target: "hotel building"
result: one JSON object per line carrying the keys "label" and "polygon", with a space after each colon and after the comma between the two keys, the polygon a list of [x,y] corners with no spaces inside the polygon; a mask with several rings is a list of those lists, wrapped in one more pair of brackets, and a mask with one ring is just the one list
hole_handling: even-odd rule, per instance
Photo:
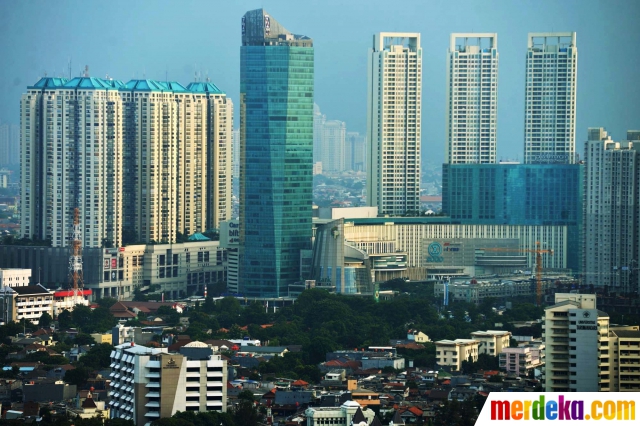
{"label": "hotel building", "polygon": [[178,411],[214,411],[226,412],[227,404],[227,382],[226,361],[218,354],[214,354],[211,346],[196,341],[181,347],[179,353],[169,353],[166,348],[150,348],[129,343],[116,346],[111,353],[111,373],[110,400],[109,404],[111,419],[120,418],[127,420],[133,420],[135,424],[149,426],[154,420],[170,417]]}

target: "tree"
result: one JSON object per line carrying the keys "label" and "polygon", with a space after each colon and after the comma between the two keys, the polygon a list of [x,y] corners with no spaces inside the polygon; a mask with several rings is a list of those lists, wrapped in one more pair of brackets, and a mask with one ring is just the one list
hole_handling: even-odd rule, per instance
{"label": "tree", "polygon": [[65,329],[71,328],[73,325],[72,317],[71,312],[67,311],[69,310],[63,310],[58,316],[58,320],[59,328],[64,330]]}
{"label": "tree", "polygon": [[70,384],[74,384],[80,387],[84,385],[87,381],[89,377],[89,370],[84,367],[77,367],[77,368],[70,370],[65,371],[64,381]]}
{"label": "tree", "polygon": [[239,403],[233,415],[235,425],[250,426],[258,426],[258,414],[252,402],[245,400]]}
{"label": "tree", "polygon": [[244,400],[253,402],[255,399],[252,391],[248,390],[243,390],[243,391],[239,393],[237,398],[240,400]]}
{"label": "tree", "polygon": [[39,327],[45,328],[46,327],[50,327],[52,320],[53,320],[50,314],[46,312],[43,312],[41,316],[38,323]]}
{"label": "tree", "polygon": [[82,327],[83,331],[89,332],[93,331],[94,327],[92,323],[92,313],[91,309],[87,306],[81,305],[75,305],[71,313],[72,323],[77,327]]}
{"label": "tree", "polygon": [[102,307],[109,308],[115,304],[116,302],[117,304],[117,299],[109,297],[105,297],[97,300],[97,304]]}

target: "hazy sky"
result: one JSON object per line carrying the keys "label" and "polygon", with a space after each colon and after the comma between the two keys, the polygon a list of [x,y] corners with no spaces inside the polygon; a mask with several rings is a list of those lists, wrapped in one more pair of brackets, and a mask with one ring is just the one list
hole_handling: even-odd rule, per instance
{"label": "hazy sky", "polygon": [[[497,32],[500,57],[498,112],[498,158],[522,158],[523,146],[525,53],[528,32],[577,31],[578,65],[577,141],[580,155],[588,126],[605,126],[616,140],[624,139],[626,130],[640,128],[640,0],[520,1],[453,1],[357,0],[287,1],[281,0],[143,1],[139,0],[79,1],[35,1],[2,0],[0,4],[0,121],[19,123],[19,98],[28,85],[34,84],[45,72],[50,76],[68,75],[68,60],[72,60],[72,75],[77,76],[85,65],[89,65],[91,76],[103,77],[108,75],[126,82],[132,78],[169,79],[187,85],[198,71],[228,93],[237,107],[239,88],[239,49],[241,41],[241,17],[246,11],[262,7],[290,31],[313,38],[315,49],[315,100],[328,118],[346,121],[348,131],[366,131],[366,61],[373,34],[380,31],[420,32],[423,51],[423,105],[422,128],[423,158],[440,162],[444,156],[446,54],[450,32]],[[236,126],[239,119],[236,107]]]}

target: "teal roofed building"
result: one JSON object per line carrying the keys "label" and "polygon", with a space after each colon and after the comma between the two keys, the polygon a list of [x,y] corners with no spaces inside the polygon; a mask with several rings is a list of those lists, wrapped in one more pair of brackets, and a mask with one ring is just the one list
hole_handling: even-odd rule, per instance
{"label": "teal roofed building", "polygon": [[64,78],[44,77],[32,86],[28,86],[28,89],[42,89],[55,88],[63,86],[68,80]]}
{"label": "teal roofed building", "polygon": [[212,240],[204,235],[205,234],[200,233],[196,233],[188,237],[188,241],[210,241]]}
{"label": "teal roofed building", "polygon": [[224,92],[220,90],[217,86],[212,83],[207,81],[208,82],[193,82],[188,85],[187,89],[195,93],[221,94],[224,94]]}
{"label": "teal roofed building", "polygon": [[92,77],[75,77],[64,84],[64,88],[87,89],[97,89],[112,90],[116,90],[123,84],[120,81],[108,80]]}

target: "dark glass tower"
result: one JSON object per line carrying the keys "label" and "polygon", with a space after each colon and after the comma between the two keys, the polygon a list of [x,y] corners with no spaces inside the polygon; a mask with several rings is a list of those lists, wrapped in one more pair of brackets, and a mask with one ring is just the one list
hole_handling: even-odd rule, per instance
{"label": "dark glass tower", "polygon": [[300,251],[311,248],[313,123],[314,63],[313,41],[307,37],[290,33],[262,9],[246,12],[242,19],[241,71],[240,96],[240,138],[241,142],[240,165],[240,291],[247,297],[279,297],[288,295],[288,285],[301,279],[300,272]]}

